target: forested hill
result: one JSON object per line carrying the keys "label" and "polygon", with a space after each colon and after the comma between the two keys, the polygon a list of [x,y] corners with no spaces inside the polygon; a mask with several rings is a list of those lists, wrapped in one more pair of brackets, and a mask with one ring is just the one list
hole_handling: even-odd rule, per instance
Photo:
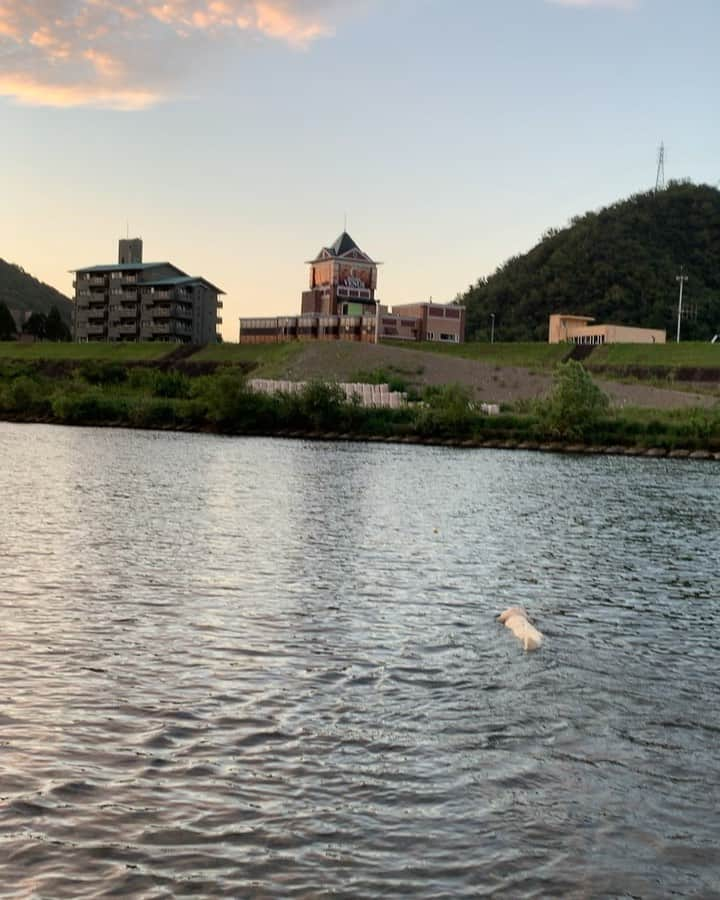
{"label": "forested hill", "polygon": [[502,341],[547,340],[549,314],[558,312],[592,316],[599,322],[667,329],[669,338],[676,333],[678,286],[676,279],[682,265],[688,277],[683,301],[690,316],[682,321],[682,338],[704,340],[720,331],[720,191],[710,186],[671,182],[665,191],[639,194],[602,210],[577,217],[563,230],[550,230],[529,253],[509,260],[488,278],[482,279],[457,299],[467,306],[468,339],[485,340],[489,338],[491,314],[495,313],[495,338]]}
{"label": "forested hill", "polygon": [[63,319],[70,323],[72,310],[72,305],[68,298],[55,289],[31,276],[20,267],[0,259],[0,303],[4,302],[10,309],[26,310],[48,314],[53,305],[57,307]]}

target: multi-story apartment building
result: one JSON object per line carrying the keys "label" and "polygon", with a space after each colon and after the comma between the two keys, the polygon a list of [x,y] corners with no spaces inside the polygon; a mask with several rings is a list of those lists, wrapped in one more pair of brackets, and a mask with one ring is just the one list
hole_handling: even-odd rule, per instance
{"label": "multi-story apartment building", "polygon": [[223,305],[219,297],[225,293],[204,278],[190,276],[169,262],[143,263],[142,258],[142,241],[138,239],[120,239],[117,264],[98,265],[75,270],[75,305],[73,319],[73,336],[76,341],[162,341],[203,344],[217,341],[217,327],[223,321],[217,314]]}

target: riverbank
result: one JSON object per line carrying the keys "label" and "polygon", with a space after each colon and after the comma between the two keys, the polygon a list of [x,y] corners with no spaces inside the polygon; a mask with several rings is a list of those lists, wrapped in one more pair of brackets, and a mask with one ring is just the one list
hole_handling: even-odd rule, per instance
{"label": "riverbank", "polygon": [[[208,371],[202,363],[197,370],[168,366],[148,366],[89,360],[73,366],[49,367],[42,362],[5,361],[0,366],[0,418],[9,421],[204,432],[221,434],[403,442],[452,446],[578,452],[692,456],[709,459],[720,453],[720,410],[719,406],[660,409],[610,405],[577,362],[565,363],[555,372],[555,384],[543,398],[501,404],[499,416],[486,414],[471,391],[459,384],[432,385],[410,391],[413,402],[398,409],[366,408],[348,401],[336,383],[313,379],[301,391],[268,395],[254,392],[247,383],[247,366],[222,366]],[[562,380],[559,373],[572,371],[576,383],[566,385],[571,394],[560,398],[553,393]],[[377,369],[367,377],[376,380],[389,374]],[[389,379],[402,382],[397,372],[390,372]]]}
{"label": "riverbank", "polygon": [[350,442],[444,447],[469,450],[477,449],[514,450],[542,453],[557,453],[573,455],[595,455],[720,461],[720,450],[694,449],[680,447],[670,448],[655,446],[621,445],[615,444],[603,445],[556,441],[477,439],[461,439],[414,435],[401,436],[309,430],[291,430],[261,431],[257,430],[229,431],[209,425],[193,426],[185,424],[169,425],[133,425],[125,421],[89,421],[68,423],[52,417],[29,417],[21,415],[11,416],[6,414],[0,417],[0,421],[12,424],[74,426],[205,434],[212,434],[230,437],[272,438],[282,440],[299,440],[325,442]]}

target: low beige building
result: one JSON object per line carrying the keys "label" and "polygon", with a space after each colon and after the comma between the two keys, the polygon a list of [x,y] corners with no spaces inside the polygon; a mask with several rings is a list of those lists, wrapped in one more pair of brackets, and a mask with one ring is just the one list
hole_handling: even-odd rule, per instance
{"label": "low beige building", "polygon": [[662,330],[608,324],[590,325],[595,320],[591,317],[561,314],[552,314],[549,320],[549,343],[553,344],[567,342],[582,345],[599,345],[609,343],[666,343],[666,332]]}

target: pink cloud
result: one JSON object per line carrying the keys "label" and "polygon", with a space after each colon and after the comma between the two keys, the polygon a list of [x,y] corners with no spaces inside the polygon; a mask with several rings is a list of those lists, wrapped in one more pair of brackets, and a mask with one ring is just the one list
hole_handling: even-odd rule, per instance
{"label": "pink cloud", "polygon": [[332,33],[331,19],[343,0],[34,0],[0,0],[0,94],[23,104],[57,106],[96,106],[117,109],[143,109],[173,94],[183,82],[189,42],[196,41],[198,53],[215,37],[242,39],[242,35],[252,34],[299,48],[308,47],[314,40]]}

